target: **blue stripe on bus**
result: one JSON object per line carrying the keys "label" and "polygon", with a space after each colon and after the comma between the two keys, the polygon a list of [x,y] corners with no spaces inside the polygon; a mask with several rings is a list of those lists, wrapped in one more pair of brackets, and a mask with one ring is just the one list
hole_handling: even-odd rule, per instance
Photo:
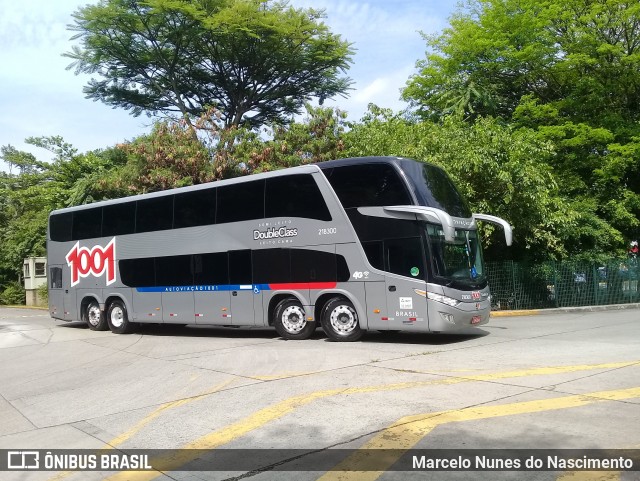
{"label": "blue stripe on bus", "polygon": [[202,285],[180,286],[167,286],[145,287],[140,287],[136,288],[137,292],[147,293],[154,292],[202,292],[221,291],[256,290],[260,291],[265,290],[270,290],[269,284],[244,284],[242,285]]}

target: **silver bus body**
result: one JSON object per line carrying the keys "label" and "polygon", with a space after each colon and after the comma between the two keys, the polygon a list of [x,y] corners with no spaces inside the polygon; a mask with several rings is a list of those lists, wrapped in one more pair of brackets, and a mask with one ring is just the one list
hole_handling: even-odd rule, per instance
{"label": "silver bus body", "polygon": [[[51,213],[47,241],[49,276],[49,313],[55,318],[67,321],[85,320],[91,328],[125,332],[136,323],[163,323],[234,326],[274,326],[284,338],[299,339],[308,338],[318,324],[335,340],[356,341],[365,330],[435,332],[451,331],[488,322],[491,297],[484,272],[475,219],[502,225],[509,245],[512,229],[504,220],[486,215],[470,214],[459,194],[444,172],[437,167],[407,159],[378,157],[357,159],[345,159],[58,210]],[[429,199],[428,189],[446,191],[446,201]],[[428,183],[416,187],[421,175]]]}

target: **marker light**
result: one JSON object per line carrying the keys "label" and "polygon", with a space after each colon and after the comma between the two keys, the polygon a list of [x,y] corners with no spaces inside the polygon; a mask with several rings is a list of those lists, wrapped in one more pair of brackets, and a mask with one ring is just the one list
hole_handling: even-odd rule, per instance
{"label": "marker light", "polygon": [[454,316],[448,313],[440,312],[439,313],[440,315],[443,320],[450,323],[455,324]]}
{"label": "marker light", "polygon": [[453,307],[457,306],[457,305],[461,302],[457,300],[450,297],[439,294],[438,294],[431,292],[427,292],[427,298],[447,305]]}

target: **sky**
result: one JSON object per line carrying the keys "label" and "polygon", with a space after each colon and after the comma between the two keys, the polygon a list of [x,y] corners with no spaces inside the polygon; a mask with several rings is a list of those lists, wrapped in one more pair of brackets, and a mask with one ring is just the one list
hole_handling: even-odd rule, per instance
{"label": "sky", "polygon": [[[82,89],[90,78],[66,69],[71,60],[61,54],[70,51],[74,43],[67,25],[71,23],[71,14],[83,5],[98,1],[64,0],[0,0],[0,146],[11,145],[20,150],[32,152],[39,160],[50,160],[47,152],[24,143],[26,137],[59,135],[81,152],[108,147],[130,140],[151,130],[153,119],[146,116],[134,117],[123,109],[116,109],[85,98]],[[349,120],[359,120],[366,111],[369,102],[399,111],[406,106],[400,99],[400,90],[415,71],[415,62],[424,57],[426,45],[419,32],[437,33],[447,26],[447,19],[455,9],[458,0],[289,0],[293,7],[325,9],[325,22],[333,32],[352,43],[356,50],[352,65],[347,74],[354,82],[349,96],[324,103],[348,112]],[[7,171],[7,165],[0,161],[0,169]]]}

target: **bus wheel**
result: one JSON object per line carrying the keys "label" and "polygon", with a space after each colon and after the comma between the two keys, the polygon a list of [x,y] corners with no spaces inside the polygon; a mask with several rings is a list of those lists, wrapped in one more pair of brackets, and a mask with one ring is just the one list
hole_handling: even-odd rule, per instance
{"label": "bus wheel", "polygon": [[126,308],[123,302],[119,300],[114,300],[110,305],[107,314],[107,321],[110,329],[113,333],[120,334],[131,332],[133,326],[131,322],[129,322]]}
{"label": "bus wheel", "polygon": [[358,340],[363,336],[364,332],[360,327],[357,313],[352,303],[344,298],[336,297],[330,300],[323,308],[321,319],[323,329],[328,337],[335,341],[349,342]]}
{"label": "bus wheel", "polygon": [[284,338],[294,340],[307,339],[311,336],[315,329],[315,322],[307,320],[305,310],[298,300],[291,297],[280,302],[277,306],[274,312],[274,326],[279,335]]}
{"label": "bus wheel", "polygon": [[108,324],[103,312],[100,309],[99,304],[95,301],[91,301],[86,308],[85,315],[85,319],[88,326],[91,330],[98,331],[104,331],[108,329]]}

